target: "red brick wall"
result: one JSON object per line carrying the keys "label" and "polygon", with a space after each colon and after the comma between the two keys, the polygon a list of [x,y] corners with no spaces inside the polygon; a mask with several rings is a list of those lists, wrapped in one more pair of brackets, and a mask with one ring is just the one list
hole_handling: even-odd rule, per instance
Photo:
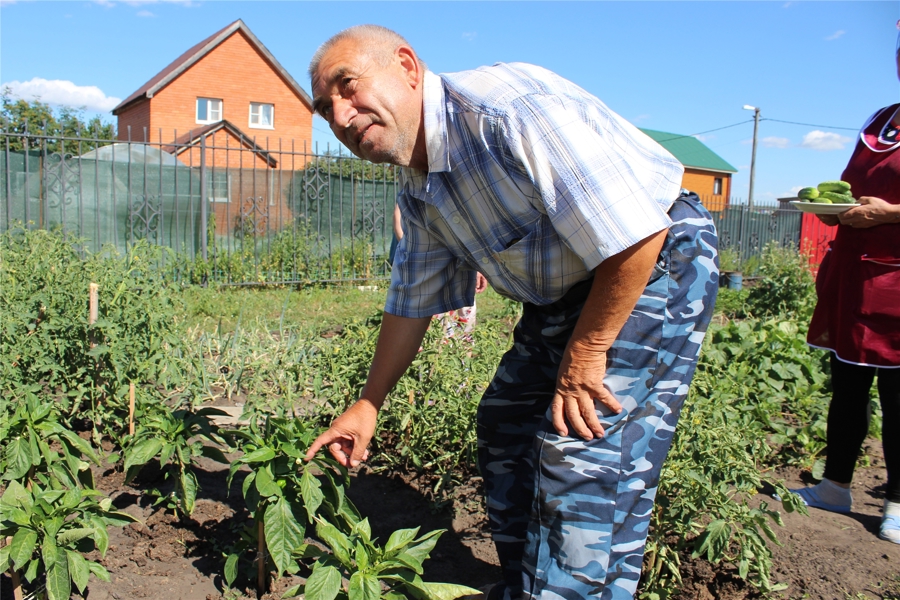
{"label": "red brick wall", "polygon": [[129,140],[129,136],[128,127],[131,126],[130,141],[144,142],[144,128],[147,128],[147,132],[148,142],[150,139],[150,101],[144,100],[133,105],[123,112],[118,115],[117,128],[118,139],[125,141]]}
{"label": "red brick wall", "polygon": [[[250,43],[241,31],[237,31],[177,78],[155,94],[150,103],[150,139],[157,142],[162,128],[162,142],[171,142],[176,131],[179,136],[204,125],[196,123],[196,97],[218,98],[223,100],[222,118],[228,120],[263,147],[277,148],[279,137],[284,147],[289,147],[292,139],[298,150],[302,149],[304,140],[311,148],[312,132],[312,113]],[[250,101],[274,104],[274,129],[258,129],[249,127],[249,111]]]}

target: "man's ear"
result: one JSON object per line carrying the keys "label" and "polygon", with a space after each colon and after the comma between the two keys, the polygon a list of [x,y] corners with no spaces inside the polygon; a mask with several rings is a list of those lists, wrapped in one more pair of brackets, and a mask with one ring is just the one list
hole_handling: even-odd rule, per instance
{"label": "man's ear", "polygon": [[422,69],[414,51],[408,46],[400,45],[396,52],[400,66],[403,70],[407,83],[413,88],[418,88],[424,77],[424,70]]}

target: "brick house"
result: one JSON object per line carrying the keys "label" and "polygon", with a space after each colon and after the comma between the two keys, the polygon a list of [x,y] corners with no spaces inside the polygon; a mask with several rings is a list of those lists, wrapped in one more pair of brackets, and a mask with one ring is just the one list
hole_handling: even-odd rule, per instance
{"label": "brick house", "polygon": [[682,186],[698,194],[706,208],[711,211],[720,211],[729,205],[732,183],[732,174],[738,171],[695,137],[645,129],[640,130],[660,144],[682,163],[685,169]]}
{"label": "brick house", "polygon": [[254,226],[267,227],[291,220],[290,211],[281,198],[284,189],[278,183],[284,170],[293,171],[305,167],[304,153],[312,150],[312,103],[310,97],[241,20],[237,20],[187,50],[118,105],[112,112],[118,119],[118,139],[159,145],[189,167],[200,168],[202,147],[210,200],[213,204],[218,233],[224,234],[242,214],[257,214]]}

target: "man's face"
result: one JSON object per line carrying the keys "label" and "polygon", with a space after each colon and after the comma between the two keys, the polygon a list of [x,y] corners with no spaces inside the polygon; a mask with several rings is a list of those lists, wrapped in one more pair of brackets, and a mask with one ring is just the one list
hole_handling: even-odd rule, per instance
{"label": "man's face", "polygon": [[327,121],[336,137],[356,155],[375,163],[386,162],[401,166],[409,166],[415,142],[421,103],[409,84],[409,72],[399,54],[394,55],[388,66],[383,66],[360,49],[358,40],[342,40],[329,50],[321,60],[312,82],[315,111]]}

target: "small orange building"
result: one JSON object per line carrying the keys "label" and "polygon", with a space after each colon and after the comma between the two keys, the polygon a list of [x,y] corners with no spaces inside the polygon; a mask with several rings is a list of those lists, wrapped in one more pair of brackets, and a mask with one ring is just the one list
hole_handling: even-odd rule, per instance
{"label": "small orange building", "polygon": [[304,168],[306,161],[305,153],[312,150],[312,103],[310,97],[242,21],[237,20],[186,51],[112,110],[118,119],[119,140],[152,144],[173,155],[190,168],[206,168],[207,195],[216,218],[217,233],[225,234],[232,228],[245,228],[250,218],[255,229],[278,227],[290,221],[291,213],[284,199],[284,180],[291,181],[289,173]]}
{"label": "small orange building", "polygon": [[695,137],[645,129],[640,130],[656,141],[681,162],[685,169],[682,183],[682,187],[695,192],[708,210],[714,212],[723,210],[730,202],[732,175],[738,171]]}

